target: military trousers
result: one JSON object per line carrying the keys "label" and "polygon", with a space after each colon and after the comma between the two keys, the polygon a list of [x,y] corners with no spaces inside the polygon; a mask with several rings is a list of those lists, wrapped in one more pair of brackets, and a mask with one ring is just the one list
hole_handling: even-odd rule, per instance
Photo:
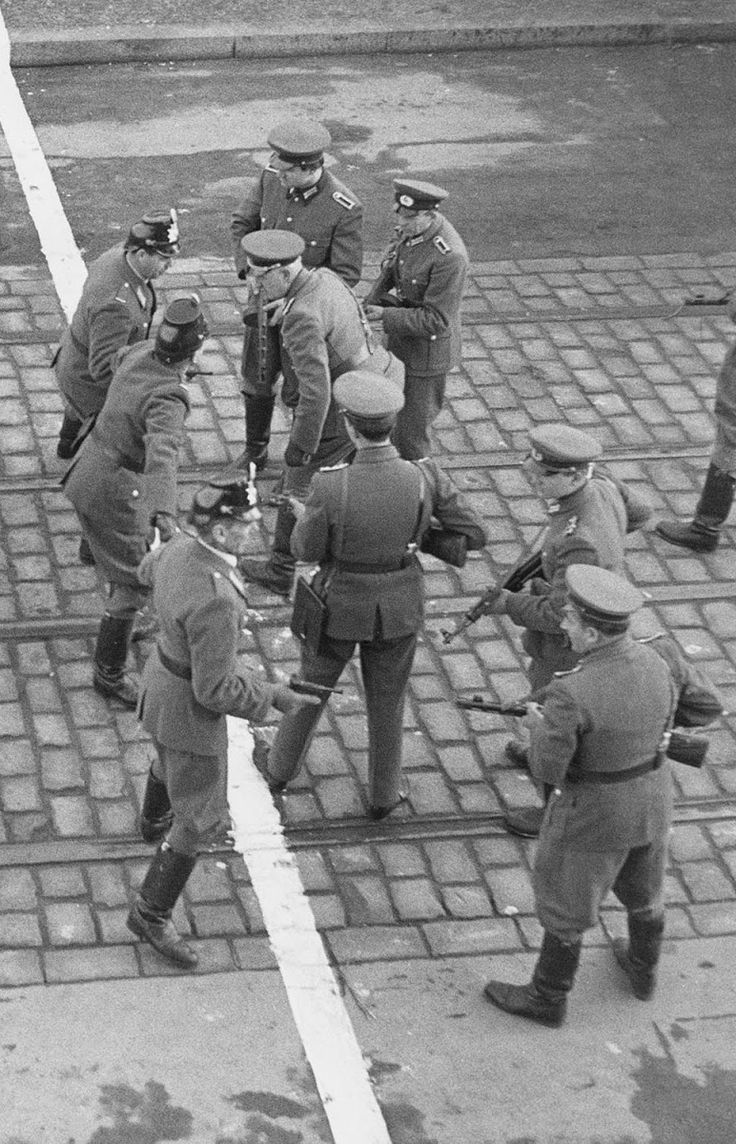
{"label": "military trousers", "polygon": [[442,409],[446,386],[446,373],[421,376],[413,373],[407,367],[404,384],[404,405],[397,415],[396,424],[392,434],[392,440],[401,457],[408,460],[415,460],[431,455],[431,448],[429,430]]}
{"label": "military trousers", "polygon": [[[415,633],[396,639],[377,638],[359,641],[359,657],[367,707],[369,800],[373,805],[388,806],[399,800],[405,694],[416,650],[417,637]],[[269,775],[276,782],[287,782],[297,774],[307,753],[325,702],[320,706],[310,706],[282,717],[269,758]],[[305,680],[330,687],[334,687],[355,650],[356,642],[323,635],[317,655],[302,649],[301,674]]]}
{"label": "military trousers", "polygon": [[216,834],[229,829],[230,818],[227,800],[227,758],[225,753],[218,755],[199,755],[170,748],[154,740],[157,756],[151,767],[154,777],[165,783],[174,817],[167,841],[176,852],[193,856]]}
{"label": "military trousers", "polygon": [[277,327],[266,326],[265,360],[261,363],[258,328],[247,324],[245,328],[241,360],[242,392],[248,396],[273,397],[278,379],[282,369],[280,333]]}

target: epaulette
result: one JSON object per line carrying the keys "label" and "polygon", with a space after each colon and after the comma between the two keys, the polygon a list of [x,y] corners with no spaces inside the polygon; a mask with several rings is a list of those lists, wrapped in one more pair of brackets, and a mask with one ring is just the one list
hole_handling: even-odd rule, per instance
{"label": "epaulette", "polygon": [[344,468],[348,468],[349,466],[347,461],[343,461],[336,464],[327,466],[323,466],[319,468],[318,472],[329,472],[338,471]]}
{"label": "epaulette", "polygon": [[581,669],[581,665],[577,665],[572,668],[564,671],[560,671],[554,672],[554,677],[559,678],[564,677],[568,675],[578,673]]}
{"label": "epaulette", "polygon": [[574,535],[577,529],[579,518],[577,514],[568,519],[567,527],[565,528],[564,535],[569,536]]}
{"label": "epaulette", "polygon": [[355,207],[356,203],[340,191],[337,190],[332,193],[333,200],[346,209],[351,210]]}
{"label": "epaulette", "polygon": [[647,644],[652,642],[665,636],[665,632],[658,632],[654,634],[647,637],[642,637],[637,639],[636,642],[643,644]]}
{"label": "epaulette", "polygon": [[433,240],[434,244],[439,251],[443,254],[447,254],[451,252],[451,247],[439,234]]}
{"label": "epaulette", "polygon": [[282,312],[282,318],[287,315],[296,300],[296,296],[294,296],[287,300],[283,307]]}

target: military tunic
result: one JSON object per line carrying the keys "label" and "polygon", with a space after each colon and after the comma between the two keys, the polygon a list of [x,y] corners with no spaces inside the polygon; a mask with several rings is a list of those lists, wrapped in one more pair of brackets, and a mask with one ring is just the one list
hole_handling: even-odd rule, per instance
{"label": "military tunic", "polygon": [[[256,230],[291,230],[303,238],[306,244],[302,262],[309,268],[328,267],[350,287],[354,287],[361,277],[363,253],[362,206],[350,190],[326,170],[314,188],[288,190],[281,185],[277,174],[266,169],[234,214],[231,229],[235,245],[235,264],[240,277],[246,277],[247,258],[240,245],[240,238]],[[244,392],[266,396],[272,393],[282,366],[278,328],[267,327],[267,353],[264,370],[260,368],[257,329],[246,325],[242,361]]]}
{"label": "military tunic", "polygon": [[559,626],[566,598],[565,571],[571,564],[594,564],[613,572],[622,572],[624,567],[624,547],[626,534],[642,526],[649,515],[649,508],[622,484],[601,470],[597,470],[592,478],[576,491],[551,506],[549,524],[542,540],[542,562],[543,578],[532,579],[529,591],[510,594],[506,600],[506,613],[514,623],[525,628],[521,643],[530,656],[529,679],[533,693],[546,685],[555,671],[570,669],[578,660]]}
{"label": "military tunic", "polygon": [[447,372],[459,363],[461,354],[461,327],[460,310],[469,261],[465,246],[456,229],[440,214],[423,234],[392,244],[383,261],[379,278],[366,299],[366,303],[384,306],[382,320],[387,346],[406,366],[405,406],[398,416],[394,439],[402,455],[411,458],[426,456],[430,452],[428,430],[442,407]]}
{"label": "military tunic", "polygon": [[[420,501],[421,476],[417,466],[401,459],[393,445],[359,448],[352,465],[323,470],[315,476],[304,516],[295,526],[291,547],[297,559],[320,564],[314,587],[326,592],[327,614],[325,633],[317,655],[302,649],[302,677],[333,687],[358,644],[368,714],[370,802],[379,806],[393,805],[399,794],[405,693],[423,617],[423,582],[421,565],[408,546],[425,532],[433,515],[446,527],[465,535],[472,550],[485,544],[485,531],[468,505],[434,461],[423,462],[426,496]],[[297,773],[322,710],[314,707],[283,717],[269,760],[269,771],[276,781],[285,781]]]}
{"label": "military tunic", "polygon": [[[677,722],[691,726],[707,724],[719,715],[723,707],[714,688],[684,657],[670,637],[637,643],[627,632],[584,655],[574,670],[556,675],[545,693],[542,724],[531,731],[530,768],[537,781],[556,787],[548,803],[534,867],[534,885],[538,915],[543,928],[569,942],[597,923],[600,905],[611,888],[628,911],[660,911],[673,799],[671,775],[663,738],[677,712]],[[619,775],[656,759],[659,767],[637,777],[615,782],[600,782],[600,775]]]}
{"label": "military tunic", "polygon": [[184,437],[184,423],[189,410],[189,398],[180,378],[181,365],[167,365],[155,358],[152,344],[142,344],[123,351],[103,409],[64,477],[65,492],[73,504],[98,566],[112,584],[140,588],[136,569],[146,550],[146,531],[156,513],[176,514],[178,453]]}
{"label": "military tunic", "polygon": [[275,688],[238,660],[247,609],[244,584],[227,559],[192,536],[180,535],[145,557],[139,572],[142,582],[153,586],[153,603],[161,625],[157,643],[144,668],[138,716],[156,744],[165,782],[175,815],[174,842],[181,831],[187,831],[186,852],[190,852],[205,834],[227,825],[227,715],[262,721],[267,717]]}
{"label": "military tunic", "polygon": [[122,246],[117,246],[103,254],[91,264],[81,297],[70,326],[65,332],[54,364],[58,383],[68,403],[81,421],[100,411],[112,379],[115,355],[123,347],[147,339],[156,306],[156,296],[153,286],[138,276],[128,262]]}

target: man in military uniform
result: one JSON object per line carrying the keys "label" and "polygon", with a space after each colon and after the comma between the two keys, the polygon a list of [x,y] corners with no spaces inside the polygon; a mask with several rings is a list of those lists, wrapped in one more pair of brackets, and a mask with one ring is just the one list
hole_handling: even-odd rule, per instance
{"label": "man in military uniform", "polygon": [[150,211],[132,227],[125,243],[108,250],[91,264],[81,297],[70,326],[65,332],[54,362],[58,383],[67,403],[57,450],[60,459],[72,459],[76,439],[84,422],[101,411],[113,375],[114,359],[119,349],[147,339],[156,306],[156,296],[152,282],[166,271],[180,250],[177,215],[175,210]]}
{"label": "man in military uniform", "polygon": [[600,906],[612,890],[627,911],[629,941],[616,940],[613,950],[637,998],[645,1000],[653,994],[664,927],[664,880],[673,802],[672,780],[666,754],[672,723],[694,726],[710,724],[722,711],[721,701],[711,684],[685,660],[674,640],[664,636],[638,643],[628,633],[630,618],[644,600],[640,591],[621,577],[591,565],[571,565],[565,572],[568,596],[561,624],[581,662],[569,672],[557,673],[546,691],[543,708],[531,703],[526,720],[531,735],[530,766],[537,780],[553,788],[535,857],[533,879],[537,913],[544,931],[540,956],[529,984],[522,987],[492,980],[485,987],[486,998],[504,1011],[554,1026],[562,1024],[578,964],[583,933],[597,924]]}
{"label": "man in military uniform", "polygon": [[[326,601],[327,620],[317,651],[303,645],[301,675],[307,681],[333,688],[358,643],[367,707],[369,747],[369,797],[371,818],[382,819],[404,800],[400,785],[405,692],[423,619],[423,572],[415,553],[433,518],[464,540],[466,548],[479,549],[487,538],[480,522],[447,477],[431,459],[419,465],[400,459],[389,437],[402,401],[401,391],[390,381],[359,370],[347,372],[336,381],[334,394],[356,452],[354,463],[325,468],[315,476],[306,506],[294,501],[298,519],[292,538],[292,550],[299,559],[320,564],[313,586]],[[267,763],[271,789],[281,789],[299,771],[323,705],[288,714],[281,723]]]}
{"label": "man in military uniform", "polygon": [[[712,552],[717,548],[722,528],[730,514],[736,489],[736,341],[727,353],[718,375],[715,400],[716,437],[704,485],[691,522],[661,520],[655,528],[656,533],[670,543],[698,552]],[[732,321],[736,321],[736,297],[729,302],[728,313]]]}
{"label": "man in military uniform", "polygon": [[261,547],[260,514],[253,487],[241,482],[215,482],[197,490],[188,518],[195,535],[180,535],[146,555],[139,570],[141,581],[151,587],[162,625],[157,644],[144,669],[139,713],[144,728],[151,734],[156,751],[143,800],[141,827],[147,842],[164,836],[128,917],[128,927],[171,961],[190,968],[197,963],[197,953],[179,935],[171,919],[172,910],[193,869],[203,842],[229,826],[227,798],[227,715],[262,721],[272,707],[286,713],[318,701],[267,681],[237,661],[247,608],[244,584],[236,572],[237,557]]}
{"label": "man in military uniform", "polygon": [[[267,139],[273,150],[267,167],[234,214],[231,227],[235,248],[235,263],[239,278],[247,278],[247,258],[240,239],[257,230],[292,231],[304,240],[303,262],[308,268],[328,267],[350,287],[355,287],[361,276],[363,252],[363,211],[356,195],[324,168],[324,153],[331,143],[329,132],[320,124],[306,119],[293,119],[274,126]],[[278,327],[269,325],[255,293],[246,307],[242,370],[245,411],[246,450],[235,464],[245,469],[252,461],[261,471],[267,463],[275,386],[282,367]]]}
{"label": "man in military uniform", "polygon": [[184,381],[185,370],[207,335],[207,327],[196,295],[173,300],[166,309],[154,343],[146,342],[122,350],[103,409],[64,477],[65,492],[73,504],[95,561],[110,584],[108,605],[102,619],[95,649],[93,685],[99,693],[135,708],[137,688],[124,669],[135,616],[148,594],[136,575],[152,527],[157,528],[164,542],[177,532],[177,481],[178,453],[190,404]]}
{"label": "man in military uniform", "polygon": [[416,459],[430,454],[429,429],[443,406],[447,372],[459,363],[461,354],[461,329],[460,308],[469,262],[465,245],[455,229],[437,209],[449,193],[442,187],[403,178],[393,180],[398,219],[397,236],[383,260],[379,277],[366,299],[366,313],[369,319],[379,321],[385,334],[387,347],[406,365],[405,402],[394,431],[394,441],[402,457]]}
{"label": "man in military uniform", "polygon": [[[251,275],[256,279],[274,321],[279,322],[285,372],[282,399],[293,412],[291,431],[284,455],[282,491],[285,496],[305,499],[313,474],[324,465],[335,464],[352,455],[354,447],[333,399],[333,382],[348,370],[363,369],[380,378],[388,377],[400,392],[404,368],[387,350],[375,343],[359,302],[345,282],[327,268],[308,269],[302,262],[304,243],[300,237],[284,230],[257,231],[241,239]],[[244,576],[278,594],[289,595],[293,581],[295,562],[289,543],[295,517],[287,499],[279,506],[271,554],[268,562],[247,561],[241,565]]]}
{"label": "man in military uniform", "polygon": [[[572,668],[578,659],[560,624],[566,596],[565,571],[573,563],[593,564],[618,573],[623,572],[625,535],[641,527],[649,517],[650,508],[621,483],[604,471],[594,471],[594,462],[603,453],[598,439],[572,427],[556,424],[539,427],[530,434],[531,451],[523,467],[540,496],[548,503],[549,522],[541,541],[541,575],[529,581],[529,591],[511,592],[500,587],[486,603],[485,614],[506,615],[524,630],[521,643],[530,657],[528,675],[532,696],[538,696],[557,671]],[[508,830],[532,838],[538,833],[543,811],[539,808],[524,808],[505,817]],[[507,755],[517,764],[526,765],[526,751],[514,740],[507,747]]]}

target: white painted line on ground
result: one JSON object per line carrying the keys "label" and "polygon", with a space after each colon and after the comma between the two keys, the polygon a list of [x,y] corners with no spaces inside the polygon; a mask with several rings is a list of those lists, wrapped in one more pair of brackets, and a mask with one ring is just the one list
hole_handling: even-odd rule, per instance
{"label": "white painted line on ground", "polygon": [[285,841],[282,824],[265,782],[252,762],[253,738],[246,721],[227,717],[230,766],[228,770],[228,798],[234,829],[235,849],[243,855],[261,909],[268,936],[280,970],[293,1015],[336,1144],[391,1144],[390,1136],[372,1088],[356,1037],[322,944],[302,883],[296,862]]}
{"label": "white painted line on ground", "polygon": [[10,67],[10,40],[3,16],[0,10],[0,124],[18,175],[60,303],[68,320],[72,317],[87,275],[87,270],[76,243],[34,128],[25,107]]}

